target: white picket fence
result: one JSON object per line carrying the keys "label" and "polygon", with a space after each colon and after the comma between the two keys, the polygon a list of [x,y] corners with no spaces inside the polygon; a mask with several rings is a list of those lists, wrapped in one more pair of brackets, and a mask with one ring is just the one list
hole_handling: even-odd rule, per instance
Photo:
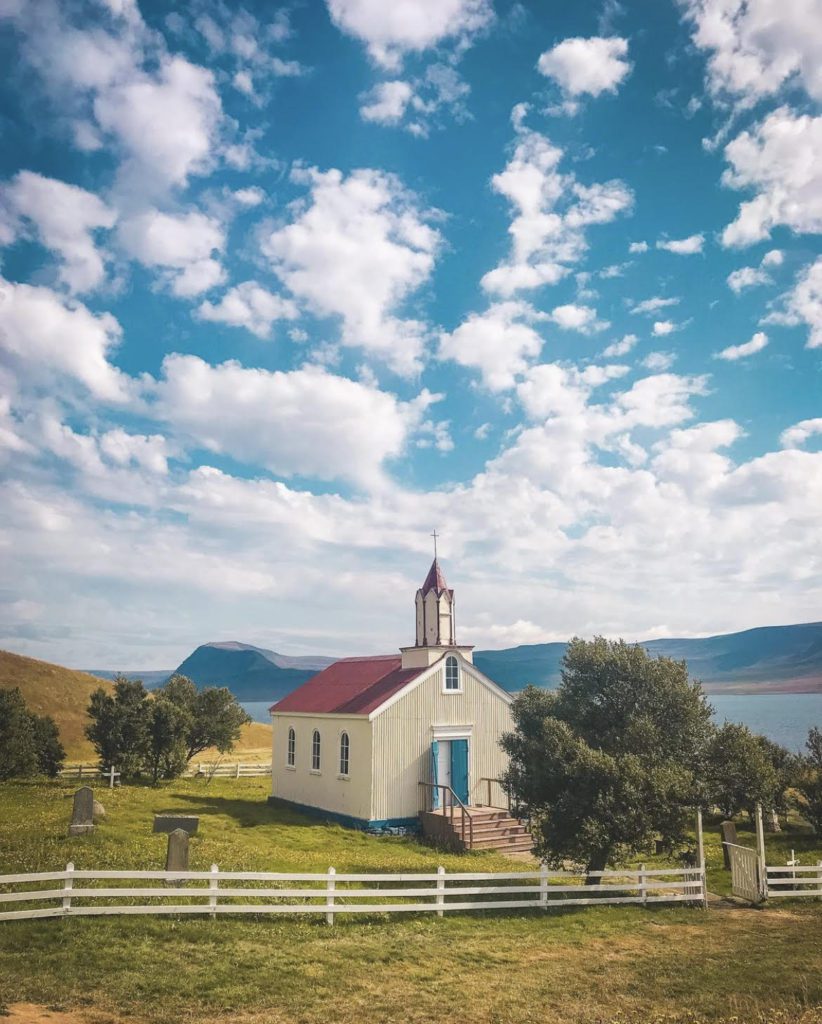
{"label": "white picket fence", "polygon": [[[333,867],[325,873],[222,872],[214,864],[209,872],[76,870],[70,862],[64,871],[0,876],[0,921],[71,916],[166,914],[322,914],[330,925],[337,914],[443,913],[458,911],[539,909],[606,904],[638,904],[689,903],[706,906],[704,869],[644,869],[593,872],[600,882],[585,885],[584,876],[565,871],[493,872],[451,872],[384,874],[337,873]],[[30,905],[22,909],[4,909],[17,904]],[[139,884],[116,885],[112,882]]]}
{"label": "white picket fence", "polygon": [[[271,776],[272,764],[250,763],[227,763],[221,762],[217,763],[200,762],[190,764],[182,774],[187,777],[200,777],[237,778]],[[62,779],[80,779],[103,778],[113,786],[115,778],[119,778],[119,772],[107,770],[101,771],[98,765],[87,765],[81,764],[62,769],[59,774]]]}
{"label": "white picket fence", "polygon": [[777,897],[822,897],[822,861],[817,861],[816,865],[766,866],[766,896],[770,898]]}

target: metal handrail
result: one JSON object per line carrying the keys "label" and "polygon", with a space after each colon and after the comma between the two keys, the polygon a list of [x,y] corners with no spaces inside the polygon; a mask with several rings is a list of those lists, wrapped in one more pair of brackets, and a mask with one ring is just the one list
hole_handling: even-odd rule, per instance
{"label": "metal handrail", "polygon": [[[420,781],[419,785],[432,790],[443,790],[443,801],[442,806],[444,815],[448,809],[452,831],[454,827],[454,813],[455,803],[459,805],[463,811],[460,832],[462,842],[465,847],[465,824],[467,818],[469,835],[468,842],[468,848],[473,849],[473,820],[469,809],[451,787],[443,784],[437,784]],[[445,801],[446,792],[454,799],[447,805]]]}

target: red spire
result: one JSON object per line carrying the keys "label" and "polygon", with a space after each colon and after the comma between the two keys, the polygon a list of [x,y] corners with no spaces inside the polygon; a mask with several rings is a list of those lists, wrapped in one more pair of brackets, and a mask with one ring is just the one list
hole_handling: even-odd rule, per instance
{"label": "red spire", "polygon": [[430,590],[435,590],[438,594],[449,589],[436,557],[435,557],[424,582],[421,588],[424,597]]}

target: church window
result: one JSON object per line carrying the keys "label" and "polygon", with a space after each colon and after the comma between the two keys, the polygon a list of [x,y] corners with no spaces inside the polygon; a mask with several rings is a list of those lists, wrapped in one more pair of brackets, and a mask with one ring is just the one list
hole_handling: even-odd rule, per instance
{"label": "church window", "polygon": [[445,670],[445,691],[458,691],[460,687],[459,666],[457,658],[453,656],[446,657]]}
{"label": "church window", "polygon": [[288,731],[287,746],[287,766],[294,767],[296,759],[296,737],[294,728],[290,727]]}
{"label": "church window", "polygon": [[340,758],[339,771],[341,775],[349,776],[349,766],[350,744],[348,733],[343,731],[340,738]]}
{"label": "church window", "polygon": [[311,761],[312,765],[312,770],[319,771],[321,763],[321,740],[319,731],[315,729],[313,732],[312,741],[312,757]]}

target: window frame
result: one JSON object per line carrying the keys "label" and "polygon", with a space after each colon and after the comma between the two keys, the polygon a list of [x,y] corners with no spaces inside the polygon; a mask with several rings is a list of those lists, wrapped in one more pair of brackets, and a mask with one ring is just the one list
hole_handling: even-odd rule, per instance
{"label": "window frame", "polygon": [[[459,660],[455,655],[451,654],[446,657],[443,672],[443,693],[448,694],[463,693],[463,688],[462,674],[460,666]],[[453,677],[456,681],[457,686],[449,686],[449,679]]]}
{"label": "window frame", "polygon": [[287,734],[286,755],[286,768],[292,770],[296,770],[296,731],[294,726],[289,726]]}
{"label": "window frame", "polygon": [[321,774],[321,735],[319,729],[314,728],[312,733],[310,771],[316,774]]}
{"label": "window frame", "polygon": [[340,734],[339,743],[339,778],[347,780],[350,776],[350,735],[347,730],[342,730]]}

